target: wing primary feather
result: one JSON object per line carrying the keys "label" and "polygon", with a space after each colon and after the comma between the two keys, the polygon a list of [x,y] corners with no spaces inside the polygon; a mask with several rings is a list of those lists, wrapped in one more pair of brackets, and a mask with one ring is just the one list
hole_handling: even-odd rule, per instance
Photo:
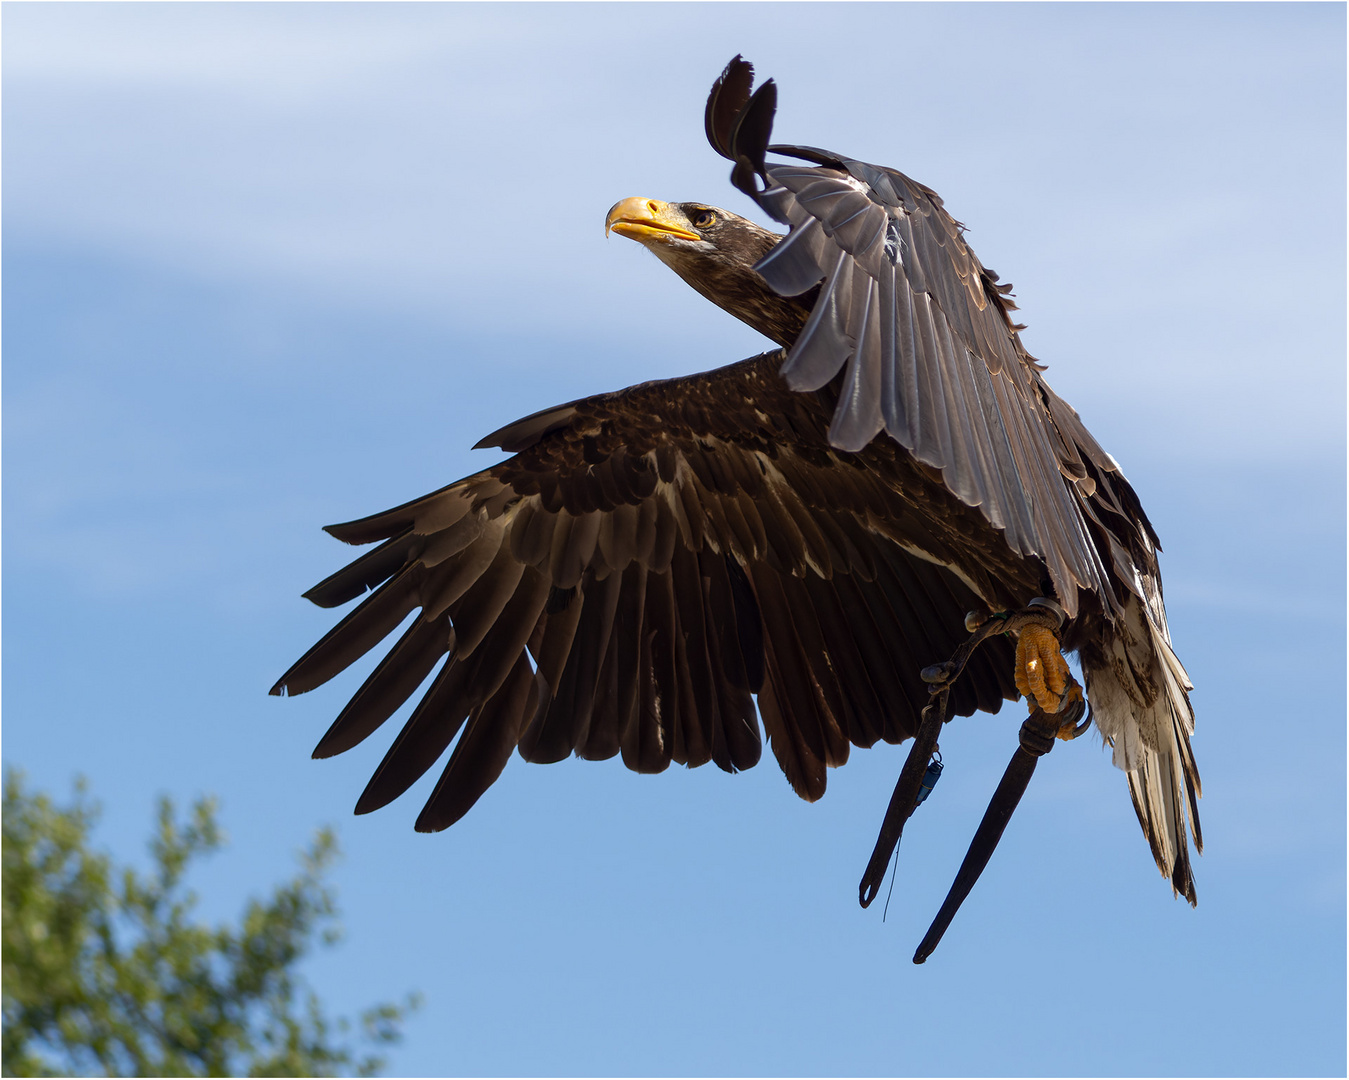
{"label": "wing primary feather", "polygon": [[700,568],[695,553],[681,545],[676,550],[669,575],[676,626],[675,642],[678,660],[680,719],[687,766],[694,767],[712,760],[725,771],[732,771],[723,741],[719,739],[721,720],[718,695],[711,665]]}
{"label": "wing primary feather", "polygon": [[[622,720],[618,708],[618,656],[619,648],[616,634],[611,634],[598,677],[589,730],[582,746],[578,747],[577,756],[587,760],[606,760],[619,754],[621,746]],[[614,575],[620,579],[620,601],[621,597],[621,575]]]}
{"label": "wing primary feather", "polygon": [[945,318],[934,318],[934,331],[941,361],[934,375],[940,402],[939,418],[935,426],[943,462],[944,478],[948,487],[968,506],[979,506],[983,500],[981,486],[971,455],[973,439],[963,397],[964,387],[959,369],[963,364],[963,351]]}
{"label": "wing primary feather", "polygon": [[658,773],[668,768],[671,760],[660,724],[660,714],[655,702],[655,686],[651,646],[655,631],[644,631],[639,641],[639,676],[636,685],[638,692],[634,717],[626,729],[620,749],[625,764],[630,770],[641,773]]}
{"label": "wing primary feather", "polygon": [[826,655],[843,706],[841,719],[846,720],[846,733],[850,742],[861,747],[872,746],[883,734],[885,712],[876,696],[855,639],[856,631],[843,612],[834,583],[807,574],[803,581],[818,621]]}
{"label": "wing primary feather", "polygon": [[893,438],[906,447],[911,444],[912,436],[901,391],[904,360],[899,342],[904,326],[899,306],[902,300],[896,279],[897,271],[893,265],[883,266],[879,282],[879,309],[877,314],[880,332],[880,406],[886,429]]}
{"label": "wing primary feather", "polygon": [[[918,390],[918,344],[914,293],[908,278],[896,270],[895,289],[895,303],[898,369],[895,390],[897,411],[891,431],[907,449],[915,446],[920,436],[923,421]],[[896,428],[906,433],[903,439],[896,433]]]}
{"label": "wing primary feather", "polygon": [[523,722],[533,712],[538,686],[525,656],[522,652],[503,685],[471,715],[465,729],[432,793],[416,821],[415,827],[418,832],[440,831],[455,823],[474,806],[483,793],[499,778],[515,748]]}
{"label": "wing primary feather", "polygon": [[425,542],[425,538],[414,534],[410,526],[399,534],[354,561],[305,592],[302,596],[320,607],[329,608],[340,606],[382,583],[394,574],[405,564],[414,560]]}
{"label": "wing primary feather", "polygon": [[764,638],[761,614],[755,594],[744,569],[737,560],[726,558],[725,565],[736,617],[736,633],[745,667],[746,681],[745,689],[757,693],[764,684]]}
{"label": "wing primary feather", "polygon": [[847,297],[851,291],[852,263],[845,252],[839,251],[827,275],[818,300],[781,369],[781,373],[793,390],[815,390],[825,385],[837,372],[853,351],[853,343],[848,339],[845,327]]}
{"label": "wing primary feather", "polygon": [[776,107],[776,86],[770,78],[752,93],[748,102],[739,112],[732,126],[729,143],[736,165],[732,172],[732,182],[738,189],[755,199],[759,193],[755,176],[765,174],[764,158],[769,140]]}
{"label": "wing primary feather", "polygon": [[679,719],[679,687],[675,616],[668,573],[653,571],[647,575],[646,619],[649,647],[649,678],[644,681],[643,711],[647,732],[655,732],[662,758],[682,763],[684,759]]}
{"label": "wing primary feather", "polygon": [[[675,747],[672,754],[676,761],[692,769],[712,759],[712,729],[707,712],[715,707],[707,672],[707,653],[701,613],[701,589],[697,583],[696,568],[691,582],[686,572],[688,549],[676,547],[675,558],[665,579],[669,592],[669,605],[673,631],[670,637],[675,655],[676,705],[672,728],[675,733]],[[696,588],[699,595],[687,596]]]}
{"label": "wing primary feather", "polygon": [[784,676],[783,665],[794,661],[780,660],[775,650],[774,640],[771,636],[766,641],[765,665],[767,674],[759,699],[760,714],[774,755],[793,790],[805,800],[814,801],[822,797],[826,784],[825,766],[803,737],[805,723],[815,723],[813,716],[802,718],[797,711],[808,707],[805,701],[792,699]]}
{"label": "wing primary feather", "polygon": [[971,370],[971,364],[978,362],[952,334],[951,351],[953,359],[951,386],[952,392],[948,413],[953,419],[953,439],[957,445],[957,454],[964,456],[966,471],[972,482],[976,501],[968,505],[979,505],[995,528],[1005,528],[1003,499],[995,484],[997,473],[986,425],[978,405],[978,392]]}
{"label": "wing primary feather", "polygon": [[813,687],[817,703],[816,711],[820,732],[824,739],[822,759],[827,766],[840,766],[848,760],[850,744],[844,733],[842,719],[846,711],[843,692],[838,683],[838,674],[831,661],[816,612],[804,579],[814,576],[808,572],[801,576],[783,576],[780,581],[804,664],[802,670]]}
{"label": "wing primary feather", "polygon": [[719,155],[735,161],[731,140],[732,129],[737,118],[749,99],[753,81],[754,68],[737,54],[728,64],[713,86],[705,110],[705,131],[709,142]]}
{"label": "wing primary feather", "polygon": [[[754,569],[755,592],[765,617],[767,655],[777,672],[769,677],[779,684],[778,702],[789,725],[791,740],[815,762],[823,762],[826,758],[824,724],[816,691],[808,675],[809,659],[798,636],[798,627],[784,591],[785,576],[757,565]],[[807,790],[814,790],[811,782]]]}
{"label": "wing primary feather", "polygon": [[621,750],[628,768],[634,768],[628,759],[629,733],[636,740],[640,734],[637,730],[643,670],[643,642],[645,634],[644,613],[647,571],[641,564],[633,562],[623,571],[619,602],[615,617],[615,706]]}
{"label": "wing primary feather", "polygon": [[911,718],[910,689],[904,685],[897,673],[912,665],[907,644],[898,636],[899,630],[892,615],[869,602],[865,594],[850,575],[839,575],[833,580],[834,591],[850,627],[854,629],[853,640],[861,656],[882,708],[880,719],[882,738],[893,743],[912,735],[916,728]]}
{"label": "wing primary feather", "polygon": [[422,517],[435,516],[439,527],[448,527],[470,510],[472,501],[467,492],[466,481],[459,481],[389,510],[363,518],[324,527],[324,531],[345,543],[359,545],[388,539],[415,525]]}
{"label": "wing primary feather", "polygon": [[461,663],[451,655],[385,755],[356,804],[355,813],[361,815],[381,808],[401,795],[427,771],[458,733],[464,720],[479,703],[468,693],[479,661],[476,657]]}
{"label": "wing primary feather", "polygon": [[[543,734],[544,722],[560,682],[574,643],[578,623],[586,603],[585,598],[578,590],[578,595],[564,611],[545,616],[542,625],[542,633],[536,654],[536,675],[541,685],[537,711],[527,724],[519,742],[520,755],[527,761],[534,761],[536,748]],[[554,747],[552,741],[547,741],[542,752],[546,753]]]}
{"label": "wing primary feather", "polygon": [[536,572],[514,559],[507,545],[502,544],[493,562],[453,608],[452,617],[456,635],[456,654],[461,657],[469,656],[494,626],[508,604],[516,595],[524,573],[528,570],[537,577]]}
{"label": "wing primary feather", "polygon": [[901,261],[905,275],[915,293],[926,293],[929,289],[927,275],[915,241],[915,228],[912,215],[907,212],[894,219],[900,242]]}
{"label": "wing primary feather", "polygon": [[849,364],[828,436],[831,445],[845,451],[856,452],[864,448],[884,425],[880,410],[880,375],[877,362],[879,349],[878,326],[870,317],[876,289],[875,282],[863,276],[864,285],[854,288],[849,317],[849,329],[858,335],[858,345]]}
{"label": "wing primary feather", "polygon": [[545,714],[533,733],[529,760],[537,762],[553,762],[561,760],[585,743],[589,730],[601,663],[607,650],[619,594],[620,579],[612,575],[601,581],[586,579],[583,609],[574,631],[571,649]]}
{"label": "wing primary feather", "polygon": [[995,390],[1001,392],[1002,413],[1006,419],[1009,436],[1024,485],[1032,489],[1033,535],[1034,550],[1039,552],[1047,567],[1061,603],[1070,618],[1076,615],[1078,581],[1066,563],[1076,544],[1066,531],[1058,509],[1066,491],[1057,469],[1049,476],[1044,468],[1043,454],[1038,452],[1025,410],[1012,391],[995,381]]}
{"label": "wing primary feather", "polygon": [[704,549],[699,558],[704,590],[704,607],[709,645],[709,660],[719,701],[719,710],[722,729],[718,741],[725,746],[728,763],[732,771],[746,769],[757,763],[761,753],[761,741],[756,714],[750,692],[736,603],[728,570],[730,560]]}
{"label": "wing primary feather", "polygon": [[933,385],[941,361],[936,342],[931,298],[926,294],[919,294],[913,297],[916,337],[918,346],[916,367],[917,385],[916,413],[922,419],[915,445],[911,448],[916,457],[928,464],[939,467],[943,464],[940,453],[940,442],[936,432],[938,425],[942,422],[939,391]]}
{"label": "wing primary feather", "polygon": [[453,633],[445,621],[428,622],[417,618],[349,701],[312,752],[312,757],[319,759],[331,757],[355,746],[385,722],[420,686],[437,662],[449,651]]}
{"label": "wing primary feather", "polygon": [[503,524],[498,520],[482,530],[481,535],[456,555],[444,561],[427,580],[421,591],[421,600],[425,617],[432,618],[437,617],[452,606],[480,580],[502,555],[505,532]]}
{"label": "wing primary feather", "polygon": [[[475,684],[476,700],[481,701],[496,691],[537,630],[550,593],[547,580],[534,568],[524,568],[524,572],[514,592],[490,626],[472,655],[481,654]],[[463,657],[456,642],[456,656]]]}
{"label": "wing primary feather", "polygon": [[378,644],[418,605],[418,577],[415,564],[407,567],[379,588],[351,612],[298,660],[271,689],[271,695],[297,694],[309,691],[329,680]]}
{"label": "wing primary feather", "polygon": [[998,389],[1006,381],[991,373],[981,358],[971,357],[970,370],[977,388],[976,400],[989,438],[992,461],[995,465],[997,491],[1001,498],[1006,524],[1006,537],[1010,546],[1020,554],[1029,554],[1035,550],[1032,510],[1022,480],[1021,464],[1013,448],[1007,420],[1004,416],[1004,396]]}
{"label": "wing primary feather", "polygon": [[824,276],[824,258],[827,248],[821,224],[818,220],[812,220],[792,231],[787,238],[775,245],[768,255],[758,262],[754,269],[779,296],[789,297],[801,295],[820,282]]}

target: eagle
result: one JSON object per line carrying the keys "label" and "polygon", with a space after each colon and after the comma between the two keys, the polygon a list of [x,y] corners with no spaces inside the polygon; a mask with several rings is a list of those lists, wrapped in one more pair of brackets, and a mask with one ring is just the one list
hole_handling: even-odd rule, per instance
{"label": "eagle", "polygon": [[[929,671],[959,650],[973,627],[1036,603],[1057,613],[1052,625],[988,635],[947,689],[951,719],[1027,697],[1030,710],[1065,717],[1065,738],[1084,708],[1121,770],[1155,862],[1176,893],[1196,902],[1187,831],[1202,852],[1189,680],[1172,647],[1163,602],[1156,535],[1131,485],[1022,345],[1010,286],[980,263],[936,192],[900,172],[808,146],[769,145],[777,88],[737,55],[714,84],[704,118],[711,148],[734,163],[731,183],[788,230],[785,236],[711,204],[628,197],[609,210],[605,229],[642,244],[699,293],[775,342],[778,348],[714,370],[572,401],[507,424],[476,444],[509,452],[507,460],[401,506],[325,529],[343,543],[376,546],[303,594],[325,609],[364,599],[279,679],[273,695],[313,691],[385,641],[417,611],[317,744],[314,758],[340,754],[368,738],[420,689],[421,695],[356,804],[358,815],[386,806],[453,750],[415,823],[419,831],[443,830],[460,819],[501,774],[513,752],[530,762],[615,758],[639,773],[709,763],[733,773],[759,762],[764,736],[794,792],[815,801],[853,748],[914,738],[933,693]],[[1086,691],[1073,680],[1062,652],[1077,653]]]}

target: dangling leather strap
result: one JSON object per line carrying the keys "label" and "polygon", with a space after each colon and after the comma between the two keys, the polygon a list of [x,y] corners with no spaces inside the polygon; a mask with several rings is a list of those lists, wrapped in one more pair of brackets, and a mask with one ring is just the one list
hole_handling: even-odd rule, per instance
{"label": "dangling leather strap", "polygon": [[892,794],[874,850],[859,887],[859,902],[864,909],[875,899],[889,863],[902,835],[903,827],[916,808],[918,794],[927,765],[937,744],[939,734],[946,717],[948,689],[943,688],[923,710],[920,726]]}
{"label": "dangling leather strap", "polygon": [[[965,620],[971,635],[948,661],[923,669],[922,678],[931,685],[931,700],[922,713],[919,729],[892,794],[873,853],[859,886],[859,902],[866,908],[878,893],[904,827],[916,807],[919,790],[943,724],[948,721],[949,691],[980,644],[995,633],[1015,633],[1033,623],[1058,631],[1064,620],[1063,609],[1049,599],[1037,598],[1021,611],[987,617],[972,613]],[[913,959],[922,964],[933,951],[987,864],[1034,771],[1037,758],[1051,750],[1055,737],[1074,738],[1089,726],[1090,716],[1074,731],[1068,726],[1078,721],[1086,707],[1080,696],[1071,703],[1065,698],[1062,713],[1046,714],[1038,706],[1021,727],[1019,745],[992,799],[949,894]]]}
{"label": "dangling leather strap", "polygon": [[936,948],[955,915],[987,865],[1034,772],[1038,758],[1051,750],[1064,721],[1060,714],[1046,714],[1037,707],[1020,728],[1018,746],[978,828],[947,897],[913,957],[914,964],[923,964]]}
{"label": "dangling leather strap", "polygon": [[[906,822],[916,807],[918,794],[927,765],[937,744],[941,728],[948,719],[949,689],[979,645],[989,637],[1006,629],[1006,621],[990,617],[973,629],[971,635],[948,661],[924,669],[921,674],[924,681],[932,685],[930,702],[922,711],[919,729],[896,784],[872,855],[859,886],[859,903],[865,908],[875,899]],[[967,615],[967,626],[973,618]]]}

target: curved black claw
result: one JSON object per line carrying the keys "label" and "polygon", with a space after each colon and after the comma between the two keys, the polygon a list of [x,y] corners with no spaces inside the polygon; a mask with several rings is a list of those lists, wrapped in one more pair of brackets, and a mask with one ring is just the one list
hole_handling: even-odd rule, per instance
{"label": "curved black claw", "polygon": [[1086,703],[1084,698],[1071,702],[1063,714],[1064,722],[1057,736],[1060,740],[1069,741],[1074,740],[1087,732],[1091,726],[1093,718],[1092,712]]}

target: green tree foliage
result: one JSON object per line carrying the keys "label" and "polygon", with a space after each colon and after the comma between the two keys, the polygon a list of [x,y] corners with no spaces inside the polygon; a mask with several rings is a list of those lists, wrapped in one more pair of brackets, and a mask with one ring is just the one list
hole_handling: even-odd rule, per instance
{"label": "green tree foliage", "polygon": [[383,1004],[365,1011],[357,1022],[327,1019],[317,997],[296,973],[297,964],[315,945],[330,946],[339,936],[333,892],[323,877],[337,855],[335,838],[325,829],[301,856],[299,872],[264,900],[250,900],[238,925],[207,926],[193,918],[197,895],[183,884],[189,864],[223,846],[214,800],[200,800],[180,822],[170,799],[161,799],[150,849],[154,869],[147,875],[115,866],[107,855],[90,849],[90,832],[99,814],[80,783],[70,806],[57,806],[47,795],[26,790],[21,773],[6,772],[3,791],[3,1034],[0,1043],[4,1075],[277,1076],[370,1075],[384,1063],[372,1049],[398,1042],[406,1014],[417,1005],[414,995],[401,1005]]}

